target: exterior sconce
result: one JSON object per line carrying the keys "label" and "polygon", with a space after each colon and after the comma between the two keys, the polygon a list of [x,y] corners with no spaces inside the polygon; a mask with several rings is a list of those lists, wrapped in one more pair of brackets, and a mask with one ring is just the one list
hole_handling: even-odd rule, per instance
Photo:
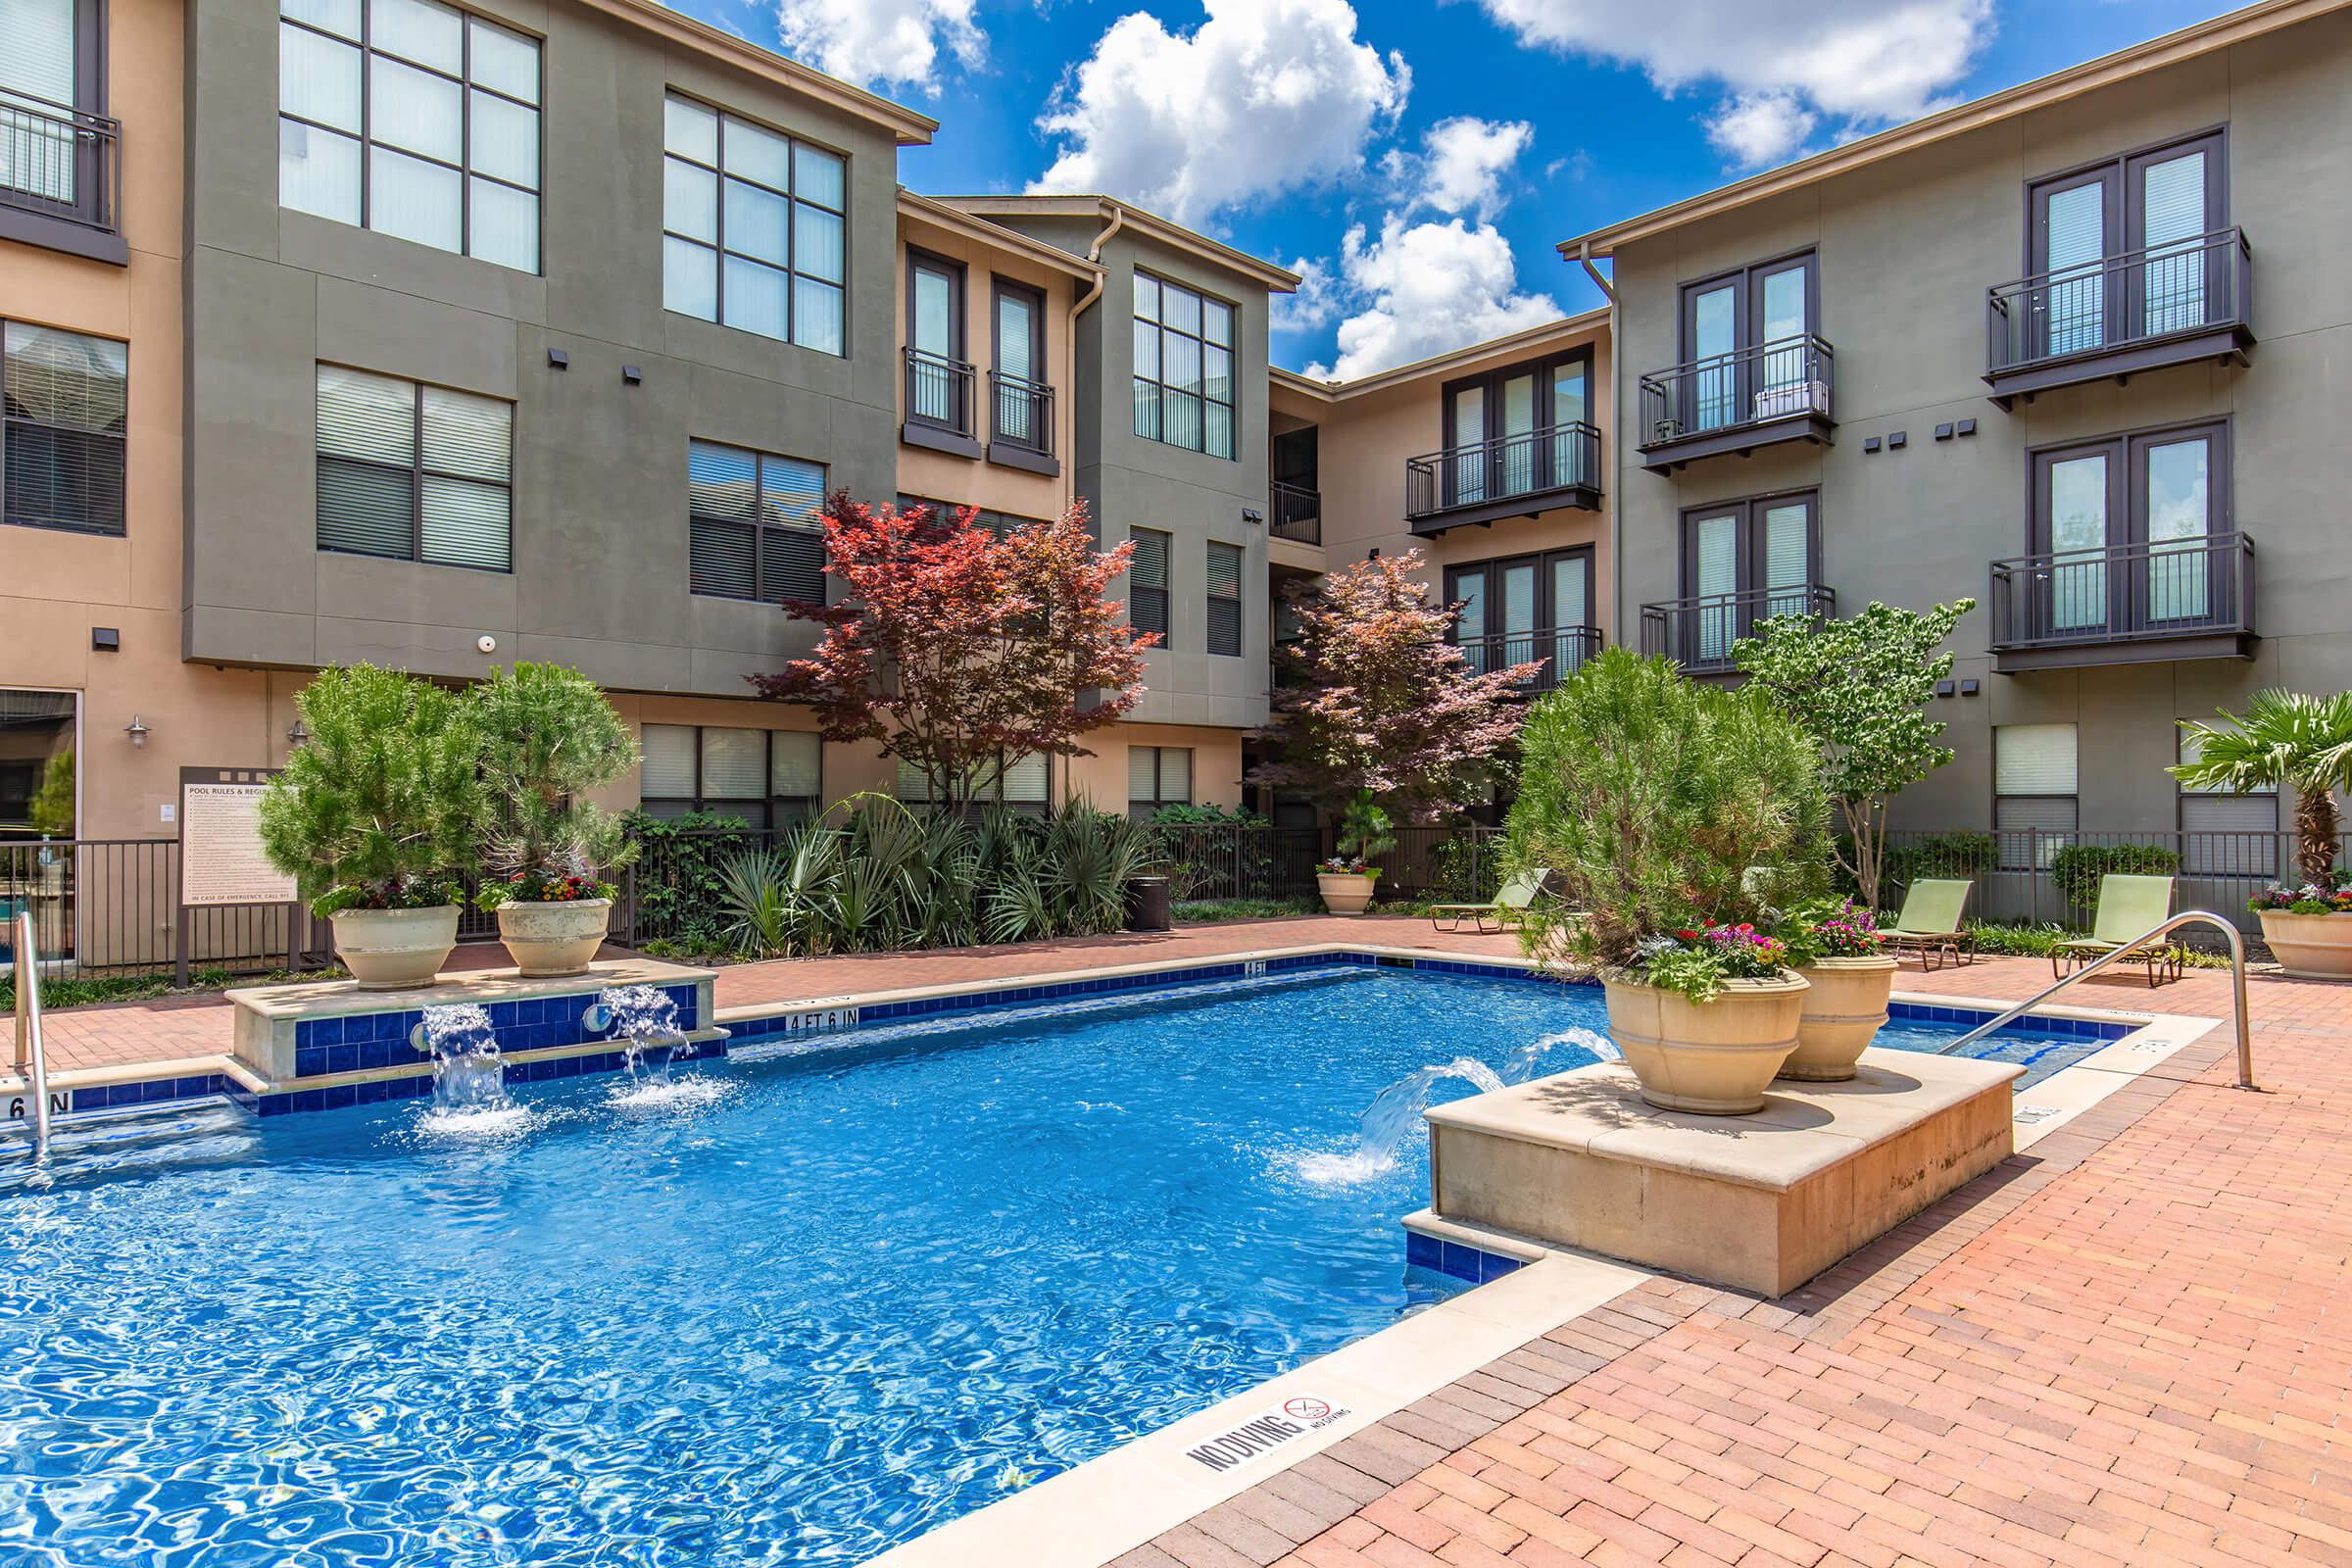
{"label": "exterior sconce", "polygon": [[135,712],[124,730],[134,748],[144,748],[150,731]]}
{"label": "exterior sconce", "polygon": [[303,719],[298,715],[286,731],[287,742],[297,746],[304,744],[311,737],[311,733]]}

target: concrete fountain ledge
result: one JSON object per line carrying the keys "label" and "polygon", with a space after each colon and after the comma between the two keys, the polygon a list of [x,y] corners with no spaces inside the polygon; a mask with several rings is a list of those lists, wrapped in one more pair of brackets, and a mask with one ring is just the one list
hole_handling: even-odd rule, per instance
{"label": "concrete fountain ledge", "polygon": [[1590,1066],[1430,1108],[1434,1215],[1597,1252],[1771,1297],[1781,1296],[2007,1157],[2014,1151],[2013,1082],[2025,1069],[2015,1064],[1871,1048],[1851,1082],[1819,1084],[1775,1081],[1762,1111],[1739,1117],[1657,1110],[1641,1101],[1632,1071],[1619,1062]]}

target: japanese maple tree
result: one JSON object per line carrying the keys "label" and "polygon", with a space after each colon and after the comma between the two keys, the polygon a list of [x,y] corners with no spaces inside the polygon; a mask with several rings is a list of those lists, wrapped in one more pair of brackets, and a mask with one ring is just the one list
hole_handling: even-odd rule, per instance
{"label": "japanese maple tree", "polygon": [[1301,790],[1326,808],[1374,805],[1405,820],[1426,822],[1453,814],[1492,773],[1494,760],[1515,735],[1524,717],[1512,690],[1544,667],[1541,660],[1477,674],[1463,650],[1446,640],[1460,606],[1435,603],[1419,579],[1423,560],[1417,548],[1399,556],[1371,558],[1326,574],[1314,588],[1293,594],[1300,634],[1289,653],[1302,683],[1277,689],[1272,718],[1262,733],[1273,760],[1253,771],[1252,782]]}
{"label": "japanese maple tree", "polygon": [[958,810],[998,777],[1006,760],[1035,753],[1086,755],[1077,738],[1130,713],[1142,695],[1143,653],[1158,636],[1132,630],[1106,589],[1129,564],[1131,542],[1102,553],[1092,545],[1083,503],[1074,503],[1056,519],[995,534],[967,508],[943,516],[936,508],[859,504],[843,491],[828,498],[822,516],[828,573],[847,590],[833,605],[788,599],[785,612],[825,628],[817,650],[774,674],[749,677],[762,697],[811,706],[829,742],[870,741],[923,772],[939,805]]}

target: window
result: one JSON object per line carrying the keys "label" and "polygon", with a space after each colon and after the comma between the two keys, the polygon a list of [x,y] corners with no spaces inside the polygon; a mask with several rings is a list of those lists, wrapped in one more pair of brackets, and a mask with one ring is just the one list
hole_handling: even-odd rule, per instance
{"label": "window", "polygon": [[112,228],[114,220],[108,187],[111,148],[86,116],[103,113],[106,55],[103,6],[96,0],[0,0],[0,204],[74,222]]}
{"label": "window", "polygon": [[2078,822],[2077,774],[2077,726],[2073,723],[1998,725],[1993,728],[1995,786],[1994,820],[1999,870],[2046,870],[2058,852],[2069,844]]}
{"label": "window", "polygon": [[1542,678],[1549,682],[1573,671],[1598,648],[1597,633],[1592,630],[1593,553],[1589,547],[1447,567],[1446,601],[1462,605],[1454,624],[1453,640],[1462,647],[1473,673],[1484,673],[1540,659],[1547,662]]}
{"label": "window", "polygon": [[[987,764],[971,793],[974,800],[984,803],[1001,802],[1020,814],[1043,814],[1048,805],[1050,773],[1047,756],[1041,753],[1012,759],[1001,765]],[[895,790],[898,799],[908,804],[930,804],[934,797],[929,776],[905,758],[899,759]]]}
{"label": "window", "polygon": [[1815,256],[1808,252],[1717,275],[1682,286],[1680,329],[1682,358],[1687,373],[1677,378],[1681,405],[1676,414],[1686,431],[1699,431],[1805,413],[1828,413],[1829,395],[1823,371],[1810,346],[1818,313]]}
{"label": "window", "polygon": [[1818,496],[1806,492],[1733,502],[1689,511],[1684,514],[1681,575],[1684,599],[1696,600],[1684,619],[1676,656],[1688,662],[1721,662],[1730,656],[1732,644],[1761,618],[1806,611],[1812,602],[1808,589],[1819,577]]}
{"label": "window", "polygon": [[2034,304],[2040,319],[2036,355],[2060,356],[2200,327],[2225,312],[2229,280],[2208,264],[2208,236],[2227,226],[2227,161],[2220,131],[2034,181],[2028,191],[2030,270],[2044,281]]}
{"label": "window", "polygon": [[816,815],[821,796],[821,739],[813,732],[648,724],[642,730],[641,808],[655,817],[675,817],[703,811],[732,815],[757,828],[770,828]]}
{"label": "window", "polygon": [[127,349],[122,343],[13,321],[0,324],[0,513],[8,523],[115,535],[125,533]]}
{"label": "window", "polygon": [[321,364],[317,369],[318,538],[318,549],[503,572],[510,569],[512,406],[504,401]]}
{"label": "window", "polygon": [[846,162],[841,156],[673,94],[665,99],[663,297],[665,309],[835,355],[845,354],[845,250]]}
{"label": "window", "polygon": [[909,246],[906,267],[906,420],[969,437],[971,430],[971,368],[965,357],[964,267]]}
{"label": "window", "polygon": [[1226,459],[1236,458],[1233,353],[1234,307],[1139,270],[1135,275],[1134,427],[1138,436]]}
{"label": "window", "polygon": [[1171,536],[1166,532],[1139,527],[1129,529],[1135,550],[1129,566],[1130,624],[1138,631],[1159,633],[1162,647],[1168,646],[1169,620],[1169,564]]}
{"label": "window", "polygon": [[[2278,876],[2282,846],[2278,834],[2278,792],[2271,785],[2240,793],[2195,788],[2180,782],[2178,793],[2179,825],[2182,833],[2180,869],[2185,875],[2269,881]],[[2186,731],[2178,731],[2179,760],[2184,764],[2195,760],[2200,749],[2195,736]]]}
{"label": "window", "polygon": [[280,203],[287,207],[534,273],[540,266],[540,49],[537,41],[430,0],[280,0]]}
{"label": "window", "polygon": [[[1046,519],[1001,512],[993,509],[973,508],[974,520],[977,525],[1000,536],[1021,528],[1046,525]],[[897,496],[897,505],[903,513],[916,507],[930,509],[936,521],[950,524],[964,508],[962,504],[903,494]]]}
{"label": "window", "polygon": [[823,535],[818,520],[825,493],[827,470],[822,465],[698,440],[689,443],[690,585],[692,594],[774,603],[789,599],[820,604],[825,601]]}
{"label": "window", "polygon": [[1241,587],[1244,553],[1240,546],[1210,540],[1206,545],[1206,651],[1212,655],[1240,656],[1243,642]]}
{"label": "window", "polygon": [[1128,750],[1130,816],[1148,817],[1162,806],[1192,804],[1192,749],[1131,745]]}
{"label": "window", "polygon": [[1038,454],[1052,451],[1051,393],[1046,381],[1045,304],[1043,292],[1030,286],[999,278],[994,280],[994,352],[992,439]]}
{"label": "window", "polygon": [[2159,631],[2232,620],[2236,612],[2236,556],[2212,544],[2215,536],[2230,533],[2229,426],[2216,422],[2043,449],[2033,454],[2033,553],[2051,558],[2032,585],[2034,622],[2055,636]]}
{"label": "window", "polygon": [[1581,350],[1449,383],[1444,393],[1446,447],[1443,506],[1453,507],[1566,486],[1598,484],[1597,450],[1573,427],[1587,422],[1590,350]]}

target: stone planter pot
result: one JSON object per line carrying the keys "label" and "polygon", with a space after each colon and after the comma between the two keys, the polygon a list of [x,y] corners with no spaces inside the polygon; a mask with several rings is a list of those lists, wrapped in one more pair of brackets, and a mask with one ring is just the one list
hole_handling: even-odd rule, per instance
{"label": "stone planter pot", "polygon": [[1888,1002],[1897,962],[1890,955],[1859,957],[1826,957],[1797,970],[1812,986],[1803,998],[1796,1048],[1777,1074],[1784,1079],[1825,1082],[1854,1078],[1858,1056],[1888,1019]]}
{"label": "stone planter pot", "polygon": [[1715,1001],[1703,1004],[1641,982],[1604,977],[1610,1036],[1637,1076],[1643,1101],[1662,1108],[1720,1115],[1747,1114],[1763,1108],[1765,1089],[1796,1046],[1798,1024],[1809,983],[1791,972],[1780,980],[1729,980]]}
{"label": "stone planter pot", "polygon": [[2352,913],[2297,913],[2285,910],[2257,910],[2265,943],[2282,965],[2282,972],[2289,977],[2339,981],[2352,980]]}
{"label": "stone planter pot", "polygon": [[361,990],[383,991],[430,986],[456,945],[459,906],[451,905],[408,909],[345,909],[330,916],[335,951]]}
{"label": "stone planter pot", "polygon": [[1377,873],[1341,873],[1319,872],[1317,876],[1319,891],[1329,913],[1341,915],[1361,915],[1372,899],[1377,880]]}
{"label": "stone planter pot", "polygon": [[497,906],[500,940],[525,978],[557,977],[583,973],[606,937],[612,900],[601,899],[555,902],[511,902]]}

